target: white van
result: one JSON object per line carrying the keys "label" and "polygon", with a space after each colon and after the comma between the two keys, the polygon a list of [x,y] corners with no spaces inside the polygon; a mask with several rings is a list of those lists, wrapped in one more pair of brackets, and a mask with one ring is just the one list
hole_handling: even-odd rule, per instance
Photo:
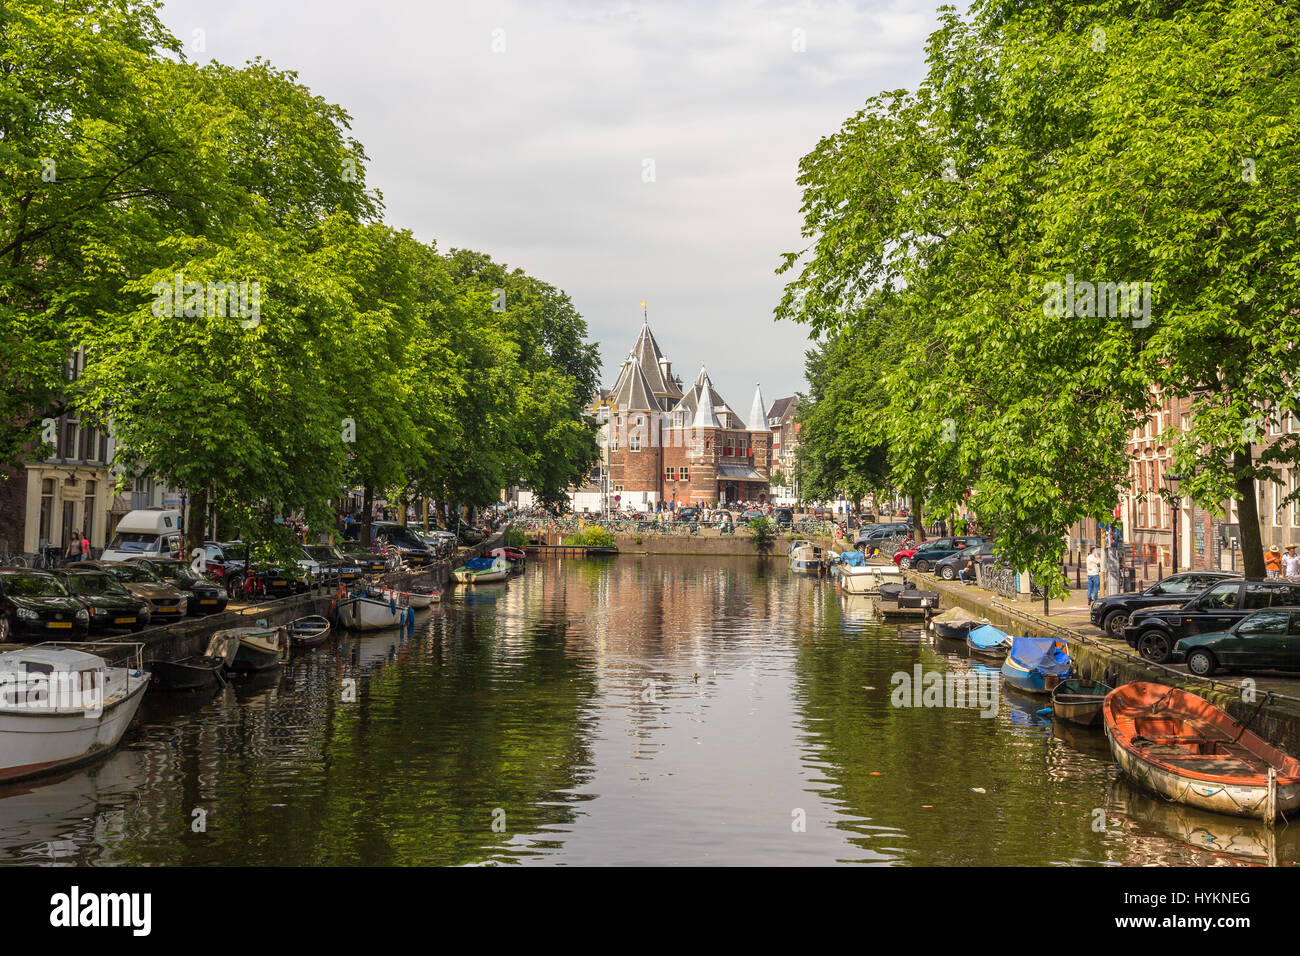
{"label": "white van", "polygon": [[101,561],[121,561],[143,557],[161,557],[180,558],[182,545],[181,524],[181,511],[172,509],[152,508],[130,512],[122,518],[112,539],[101,555]]}

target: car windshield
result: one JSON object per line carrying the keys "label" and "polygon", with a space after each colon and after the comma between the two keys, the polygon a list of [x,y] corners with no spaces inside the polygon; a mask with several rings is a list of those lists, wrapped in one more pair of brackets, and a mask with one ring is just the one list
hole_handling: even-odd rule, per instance
{"label": "car windshield", "polygon": [[120,532],[110,541],[109,550],[115,550],[141,553],[158,550],[160,536],[153,533],[142,533]]}
{"label": "car windshield", "polygon": [[156,576],[139,566],[126,564],[109,564],[106,569],[121,579],[134,582],[155,583],[159,580]]}
{"label": "car windshield", "polygon": [[147,569],[160,577],[169,577],[184,580],[198,580],[199,576],[195,573],[190,565],[182,561],[155,561],[148,564]]}
{"label": "car windshield", "polygon": [[1205,593],[1199,600],[1200,606],[1204,609],[1228,609],[1235,608],[1239,586],[1235,583],[1217,585]]}
{"label": "car windshield", "polygon": [[319,562],[324,561],[333,561],[338,559],[338,555],[330,548],[326,546],[310,546],[303,549],[311,558]]}
{"label": "car windshield", "polygon": [[8,574],[3,576],[3,589],[9,596],[28,597],[49,597],[66,596],[68,593],[58,579],[51,575],[39,574]]}
{"label": "car windshield", "polygon": [[68,575],[68,584],[70,591],[74,594],[90,595],[103,594],[121,595],[128,593],[112,574],[105,572],[94,573],[74,573]]}

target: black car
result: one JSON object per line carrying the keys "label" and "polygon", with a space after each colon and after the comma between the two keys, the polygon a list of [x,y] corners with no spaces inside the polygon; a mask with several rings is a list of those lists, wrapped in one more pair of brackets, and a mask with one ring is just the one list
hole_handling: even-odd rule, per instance
{"label": "black car", "polygon": [[957,580],[960,575],[960,571],[965,568],[970,559],[974,558],[978,564],[991,564],[997,560],[993,552],[993,545],[990,541],[977,544],[973,544],[935,563],[934,570],[937,575],[946,580]]}
{"label": "black car", "polygon": [[372,522],[372,533],[376,546],[388,545],[396,548],[403,563],[412,568],[426,566],[437,559],[436,550],[432,544],[410,527],[387,521]]}
{"label": "black car", "polygon": [[907,522],[888,522],[886,523],[876,523],[864,525],[859,531],[855,540],[855,549],[859,550],[870,551],[872,547],[878,547],[886,542],[904,538],[909,533],[910,527]]}
{"label": "black car", "polygon": [[360,566],[346,558],[333,547],[326,545],[305,545],[302,550],[319,566],[319,583],[328,588],[332,588],[345,581],[350,582],[358,579],[362,574]]}
{"label": "black car", "polygon": [[150,606],[148,602],[131,594],[115,574],[97,567],[81,568],[74,564],[56,574],[67,589],[88,610],[90,631],[123,628],[138,632],[149,625],[151,616]]}
{"label": "black car", "polygon": [[200,615],[214,613],[224,610],[228,602],[228,593],[224,588],[199,574],[187,562],[165,558],[136,558],[127,563],[143,566],[159,580],[189,594],[188,613],[192,615]]}
{"label": "black car", "polygon": [[4,568],[0,572],[0,643],[21,639],[54,640],[81,639],[89,633],[90,615],[83,605],[54,574],[37,570]]}
{"label": "black car", "polygon": [[1249,581],[1231,579],[1217,583],[1179,607],[1140,610],[1133,613],[1123,631],[1125,639],[1144,658],[1159,663],[1166,662],[1178,640],[1198,634],[1227,631],[1243,618],[1258,610],[1274,607],[1300,608],[1300,584],[1277,581]]}
{"label": "black car", "polygon": [[686,522],[698,522],[701,517],[701,512],[699,508],[691,506],[692,507],[683,507],[676,509],[675,514],[676,520]]}
{"label": "black car", "polygon": [[377,574],[385,571],[387,567],[384,556],[376,553],[355,541],[343,541],[338,548],[349,563],[358,567],[363,575]]}
{"label": "black car", "polygon": [[786,507],[779,507],[774,510],[773,517],[778,528],[792,528],[794,520],[794,514],[793,509]]}
{"label": "black car", "polygon": [[1192,571],[1170,575],[1140,592],[1106,596],[1094,601],[1090,607],[1090,620],[1093,625],[1104,630],[1113,637],[1122,637],[1126,622],[1135,611],[1165,605],[1185,604],[1190,598],[1201,593],[1207,588],[1221,581],[1240,578],[1240,575],[1227,572],[1205,571]]}

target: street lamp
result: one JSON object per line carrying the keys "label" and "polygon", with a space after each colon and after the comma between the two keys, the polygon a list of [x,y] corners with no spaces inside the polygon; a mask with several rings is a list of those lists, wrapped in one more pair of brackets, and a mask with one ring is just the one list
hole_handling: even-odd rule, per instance
{"label": "street lamp", "polygon": [[1178,527],[1180,522],[1181,498],[1179,493],[1182,476],[1169,472],[1165,472],[1163,479],[1172,508],[1172,525],[1173,543],[1172,564],[1171,573],[1176,574],[1178,570]]}

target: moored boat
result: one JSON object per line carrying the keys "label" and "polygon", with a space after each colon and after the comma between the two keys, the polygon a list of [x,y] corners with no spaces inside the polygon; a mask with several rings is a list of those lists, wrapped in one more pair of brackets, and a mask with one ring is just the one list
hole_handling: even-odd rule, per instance
{"label": "moored boat", "polygon": [[1300,761],[1256,736],[1229,714],[1196,695],[1169,686],[1147,682],[1135,682],[1118,687],[1106,697],[1102,707],[1103,724],[1112,755],[1124,773],[1140,785],[1178,803],[1235,816],[1256,817],[1269,822],[1300,808]]}
{"label": "moored boat", "polygon": [[383,589],[381,593],[382,598],[386,600],[395,598],[399,605],[405,605],[417,609],[424,609],[441,600],[442,593],[441,589],[430,587],[414,587],[408,590],[388,589]]}
{"label": "moored boat", "polygon": [[862,552],[844,552],[840,557],[837,580],[842,591],[851,594],[872,594],[879,593],[881,586],[887,583],[903,584],[903,574],[892,562],[881,564],[868,563]]}
{"label": "moored boat", "polygon": [[453,570],[452,575],[454,580],[458,583],[471,585],[505,580],[510,575],[510,564],[504,557],[487,558],[489,557],[469,559],[461,566]]}
{"label": "moored boat", "polygon": [[316,647],[325,642],[330,637],[331,625],[327,618],[317,615],[310,615],[295,620],[286,626],[291,645],[294,649]]}
{"label": "moored boat", "polygon": [[221,673],[226,663],[223,658],[203,655],[196,655],[176,661],[165,661],[157,660],[149,662],[149,669],[152,676],[151,689],[161,691],[182,691],[206,689],[217,686],[221,681]]}
{"label": "moored boat", "polygon": [[791,550],[789,557],[790,569],[796,573],[821,574],[824,566],[824,557],[822,549],[810,544],[806,544]]}
{"label": "moored boat", "polygon": [[1002,665],[1001,672],[1004,681],[1024,693],[1046,695],[1064,678],[1069,674],[1071,661],[1064,641],[1050,638],[1014,637]]}
{"label": "moored boat", "polygon": [[965,641],[972,628],[979,626],[983,621],[971,612],[963,608],[954,607],[932,618],[930,624],[940,637],[952,640]]}
{"label": "moored boat", "polygon": [[290,647],[286,627],[276,627],[254,626],[225,629],[214,634],[212,639],[224,638],[237,640],[237,645],[233,658],[229,664],[230,669],[239,672],[249,672],[266,670],[281,665]]}
{"label": "moored boat", "polygon": [[400,626],[407,621],[408,609],[399,605],[393,596],[386,598],[359,593],[354,593],[339,600],[337,606],[338,616],[344,627],[353,630],[376,630]]}
{"label": "moored boat", "polygon": [[966,638],[967,647],[972,655],[991,661],[1001,661],[1005,658],[1010,647],[1011,639],[1009,635],[997,628],[989,624],[970,628]]}
{"label": "moored boat", "polygon": [[1114,688],[1100,681],[1077,677],[1060,681],[1052,691],[1053,716],[1083,726],[1098,726],[1101,722],[1101,710],[1104,699]]}
{"label": "moored boat", "polygon": [[140,662],[141,645],[111,645],[119,649],[134,649],[133,666],[110,666],[104,657],[50,642],[0,654],[0,674],[5,678],[0,684],[0,780],[7,781],[31,777],[83,763],[110,752],[117,746],[136,712],[151,678]]}
{"label": "moored boat", "polygon": [[898,582],[888,581],[879,585],[878,590],[878,597],[881,601],[897,603],[900,595],[907,587],[905,582]]}
{"label": "moored boat", "polygon": [[519,570],[524,567],[526,559],[526,554],[523,550],[513,547],[507,546],[503,546],[485,552],[484,557],[505,557],[513,570]]}

